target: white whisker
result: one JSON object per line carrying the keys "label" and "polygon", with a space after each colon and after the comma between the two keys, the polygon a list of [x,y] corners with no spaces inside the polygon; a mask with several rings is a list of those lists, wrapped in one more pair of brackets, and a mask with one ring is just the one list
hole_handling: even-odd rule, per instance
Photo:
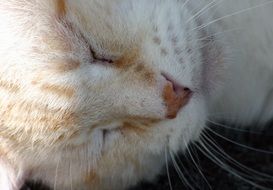
{"label": "white whisker", "polygon": [[212,1],[206,5],[200,10],[196,13],[190,18],[186,21],[186,25],[187,24],[194,19],[199,17],[205,13],[207,11],[219,4],[224,0],[221,0],[217,2],[216,1],[218,0],[214,0]]}
{"label": "white whisker", "polygon": [[[206,144],[206,139],[203,139],[202,137],[202,142],[203,146],[206,146],[206,151],[209,151],[212,156],[213,154],[213,158],[217,158],[221,163],[220,164],[224,166],[226,169],[224,170],[229,171],[229,170],[233,171],[237,175],[248,180],[250,179],[253,180],[253,178],[247,174],[240,171],[229,165],[227,165],[229,164],[223,161],[227,161],[230,162],[230,160],[228,159],[213,148],[207,143]],[[224,159],[222,162],[221,158]],[[219,156],[221,157],[218,157]]]}
{"label": "white whisker", "polygon": [[[214,163],[219,166],[226,171],[230,173],[236,177],[237,177],[242,180],[254,186],[255,187],[266,190],[269,190],[269,188],[264,187],[257,184],[240,175],[241,174],[242,173],[229,166],[223,162],[217,157],[209,150],[208,149],[203,143],[204,142],[199,142],[199,143],[203,148],[203,149],[196,145],[196,146],[199,150],[201,152],[209,159]],[[239,174],[237,173],[241,173]]]}
{"label": "white whisker", "polygon": [[[189,172],[188,171],[186,167],[184,165],[180,158],[177,154],[173,153],[174,155],[175,160],[176,158],[176,162],[179,167],[181,166],[183,171],[186,175],[187,176],[190,178],[189,181],[189,183],[193,183],[194,185],[195,180],[193,178],[191,173]],[[178,160],[179,163],[177,163]],[[185,184],[184,181],[183,183]],[[196,183],[195,185],[197,185]]]}
{"label": "white whisker", "polygon": [[211,38],[212,37],[214,37],[220,35],[221,35],[232,32],[236,31],[243,30],[243,28],[233,28],[235,29],[230,29],[222,31],[223,32],[219,32],[206,36],[205,36],[196,40],[201,41]]}
{"label": "white whisker", "polygon": [[[207,185],[208,185],[209,189],[212,190],[212,188],[210,184],[199,167],[194,158],[191,152],[191,149],[189,145],[188,150],[187,148],[190,157],[195,166],[202,177]],[[185,140],[184,143],[186,144]]]}
{"label": "white whisker", "polygon": [[273,3],[273,1],[268,1],[270,2],[267,2],[251,7],[238,11],[235,12],[224,16],[213,20],[209,22],[199,26],[192,29],[192,31],[196,30],[200,30],[214,23],[224,19],[227,18],[241,14],[245,12],[247,12],[258,8],[263,7],[265,6]]}
{"label": "white whisker", "polygon": [[181,9],[182,11],[190,0],[186,0],[182,6]]}
{"label": "white whisker", "polygon": [[223,128],[232,130],[242,132],[255,134],[260,135],[264,134],[261,132],[263,131],[255,131],[251,129],[252,130],[248,130],[234,127],[228,126],[224,124],[223,124],[213,121],[207,119],[207,123],[208,122],[217,126],[218,128],[218,126]]}
{"label": "white whisker", "polygon": [[57,185],[58,171],[61,158],[59,158],[57,164],[55,171],[54,183],[53,190],[56,190]]}
{"label": "white whisker", "polygon": [[167,151],[167,147],[165,147],[165,156],[166,168],[168,180],[169,184],[170,190],[173,190],[170,176],[168,163],[168,159],[167,156],[168,158]]}
{"label": "white whisker", "polygon": [[[214,142],[211,138],[210,139],[208,134],[208,136],[204,134],[203,135],[203,136],[205,139],[204,143],[220,155],[226,160],[234,164],[238,167],[244,170],[244,171],[248,171],[250,174],[251,175],[256,175],[256,177],[253,177],[253,179],[255,179],[259,178],[261,180],[273,180],[273,176],[271,176],[267,174],[260,172],[248,167],[237,161],[229,155],[221,148],[217,145],[215,141]],[[251,176],[248,176],[248,178],[252,178]],[[208,143],[209,143],[213,146],[210,146]],[[267,179],[265,179],[266,177]],[[207,141],[207,144],[206,142]]]}
{"label": "white whisker", "polygon": [[273,152],[271,151],[269,151],[261,149],[256,148],[241,144],[232,140],[227,138],[228,137],[224,137],[224,136],[217,133],[211,129],[209,128],[206,129],[208,130],[217,136],[227,141],[239,146],[250,150],[259,152],[261,153],[273,155]]}
{"label": "white whisker", "polygon": [[70,186],[71,190],[75,189],[73,187],[73,178],[72,173],[71,164],[69,161],[69,170],[70,176],[69,174],[70,178]]}
{"label": "white whisker", "polygon": [[190,183],[188,181],[179,167],[179,166],[175,159],[174,155],[170,152],[169,153],[171,157],[172,162],[179,177],[182,181],[183,182],[185,182],[185,185],[191,189],[191,190],[195,190],[194,189]]}

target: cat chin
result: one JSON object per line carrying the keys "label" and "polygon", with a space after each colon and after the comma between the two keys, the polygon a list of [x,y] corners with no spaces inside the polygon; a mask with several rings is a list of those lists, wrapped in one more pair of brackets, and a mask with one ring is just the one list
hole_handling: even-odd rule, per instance
{"label": "cat chin", "polygon": [[169,128],[171,132],[171,133],[168,137],[168,146],[170,150],[170,151],[174,152],[185,151],[190,143],[199,140],[200,135],[202,131],[205,127],[206,126],[207,110],[206,106],[205,99],[199,95],[194,97],[184,110],[183,109],[181,113],[179,113],[176,119],[171,121],[166,122],[165,127]]}

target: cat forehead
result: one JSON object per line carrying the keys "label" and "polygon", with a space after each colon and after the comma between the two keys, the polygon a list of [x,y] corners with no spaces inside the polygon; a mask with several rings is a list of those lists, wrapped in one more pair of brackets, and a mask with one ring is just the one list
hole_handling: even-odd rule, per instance
{"label": "cat forehead", "polygon": [[[173,34],[173,32],[183,34],[183,19],[185,16],[187,11],[181,11],[183,5],[180,1],[172,0],[160,1],[162,0],[140,0],[136,1],[132,0],[115,0],[111,1],[107,0],[94,0],[89,2],[83,3],[83,0],[79,1],[59,0],[58,7],[59,14],[62,15],[70,10],[70,16],[72,20],[78,24],[78,27],[82,28],[90,42],[96,50],[110,52],[113,54],[118,54],[125,49],[135,48],[134,46],[141,46],[141,43],[149,38],[153,38],[156,44],[159,44],[163,38],[172,38],[172,40],[175,44],[176,38]],[[162,53],[166,52],[163,47]]]}
{"label": "cat forehead", "polygon": [[101,32],[112,32],[112,34],[117,34],[121,33],[126,30],[127,34],[133,33],[135,35],[136,30],[145,30],[152,28],[149,26],[156,24],[164,26],[168,24],[168,21],[172,20],[174,21],[181,20],[185,12],[187,12],[181,1],[173,0],[164,0],[166,1],[158,0],[137,0],[139,1],[131,0],[115,0],[111,1],[107,0],[95,0],[87,2],[82,0],[78,1],[59,0],[58,6],[58,10],[61,15],[65,13],[67,8],[79,16],[82,22],[86,22],[83,24],[88,24],[94,26],[92,30],[98,30]]}

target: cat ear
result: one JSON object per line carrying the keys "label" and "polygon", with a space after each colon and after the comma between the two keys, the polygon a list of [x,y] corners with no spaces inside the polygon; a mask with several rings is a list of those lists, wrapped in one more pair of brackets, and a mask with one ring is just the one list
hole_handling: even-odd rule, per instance
{"label": "cat ear", "polygon": [[19,172],[19,174],[15,173],[14,169],[13,169],[7,164],[2,160],[0,158],[0,189],[3,190],[20,190],[24,182],[25,176],[24,178],[23,172]]}

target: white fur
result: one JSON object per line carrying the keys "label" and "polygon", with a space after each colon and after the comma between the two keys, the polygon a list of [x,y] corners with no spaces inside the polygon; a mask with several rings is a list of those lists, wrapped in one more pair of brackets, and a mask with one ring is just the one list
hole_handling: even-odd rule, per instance
{"label": "white fur", "polygon": [[[233,29],[237,29],[232,32],[224,34],[229,40],[229,47],[232,53],[230,56],[231,64],[226,75],[226,81],[223,88],[222,95],[218,100],[211,114],[213,118],[221,119],[243,125],[249,125],[255,122],[263,124],[270,120],[273,114],[272,94],[273,84],[273,57],[272,50],[273,48],[272,41],[273,24],[268,19],[272,17],[273,9],[273,5],[270,3],[223,20],[224,30]],[[244,1],[224,1],[218,9],[221,15],[227,15],[244,9],[261,5],[269,1]]]}
{"label": "white fur", "polygon": [[[201,30],[197,30],[198,26],[207,23],[216,18],[253,5],[244,0],[238,4],[235,0],[226,0],[218,6],[196,18],[191,19],[193,15],[210,1],[205,0],[191,1],[185,5],[184,1],[170,0],[113,0],[77,0],[79,1],[67,0],[67,14],[64,21],[73,24],[75,30],[71,31],[54,14],[55,0],[25,0],[20,2],[13,0],[0,2],[0,73],[1,79],[12,81],[24,89],[15,95],[0,89],[0,106],[4,110],[12,100],[22,106],[15,106],[10,118],[1,122],[1,131],[19,141],[19,145],[5,136],[0,135],[1,147],[8,150],[10,156],[6,156],[10,163],[21,163],[23,169],[16,168],[12,173],[2,158],[0,162],[0,189],[17,190],[21,180],[27,177],[32,180],[41,180],[54,189],[86,188],[84,179],[87,174],[94,171],[99,180],[91,186],[93,190],[124,189],[144,179],[151,180],[159,173],[164,162],[165,150],[176,152],[185,149],[190,141],[197,140],[208,118],[235,121],[241,124],[247,124],[257,120],[265,123],[273,115],[273,105],[264,106],[273,103],[272,96],[272,45],[265,36],[272,33],[273,27],[267,20],[273,16],[273,6],[252,10],[250,14],[240,14],[209,25]],[[179,83],[193,90],[194,94],[189,102],[179,113],[176,119],[163,121],[149,128],[148,133],[140,136],[134,133],[122,134],[119,128],[124,117],[147,117],[164,119],[166,109],[161,95],[163,86],[166,82],[161,72],[167,73]],[[134,73],[126,70],[121,72],[108,65],[101,64],[90,55],[88,43],[98,56],[108,59],[116,59],[129,49],[136,47],[140,49],[140,60],[155,73],[156,84],[149,86]],[[47,131],[49,126],[25,121],[29,118],[39,118],[39,112],[29,113],[24,106],[27,101],[55,110],[58,116],[58,108],[84,114],[75,122],[50,133]],[[32,80],[41,76],[41,82],[66,85],[77,90],[73,101],[51,94],[42,93],[39,86],[33,86]],[[71,45],[72,53],[51,49],[41,54],[34,51],[35,48],[47,48],[38,38],[43,34],[48,37],[58,35]],[[68,58],[80,61],[81,65],[76,71],[60,74],[51,72],[49,63],[54,57],[64,61]],[[225,35],[224,30],[243,26],[246,30]],[[221,32],[206,44],[198,39]],[[17,171],[30,174],[19,179]],[[160,45],[153,42],[154,37],[160,38]],[[176,36],[178,40],[176,47],[171,40]],[[61,142],[55,143],[62,134],[65,139]],[[77,137],[67,138],[76,131]],[[258,18],[263,18],[266,22],[259,22]],[[262,24],[267,23],[267,28]],[[24,121],[19,119],[24,116]]]}
{"label": "white fur", "polygon": [[1,159],[0,162],[0,189],[7,190],[19,190],[24,183],[24,179],[25,180],[27,176],[25,172],[19,168],[15,169],[7,163],[4,162],[4,159]]}

